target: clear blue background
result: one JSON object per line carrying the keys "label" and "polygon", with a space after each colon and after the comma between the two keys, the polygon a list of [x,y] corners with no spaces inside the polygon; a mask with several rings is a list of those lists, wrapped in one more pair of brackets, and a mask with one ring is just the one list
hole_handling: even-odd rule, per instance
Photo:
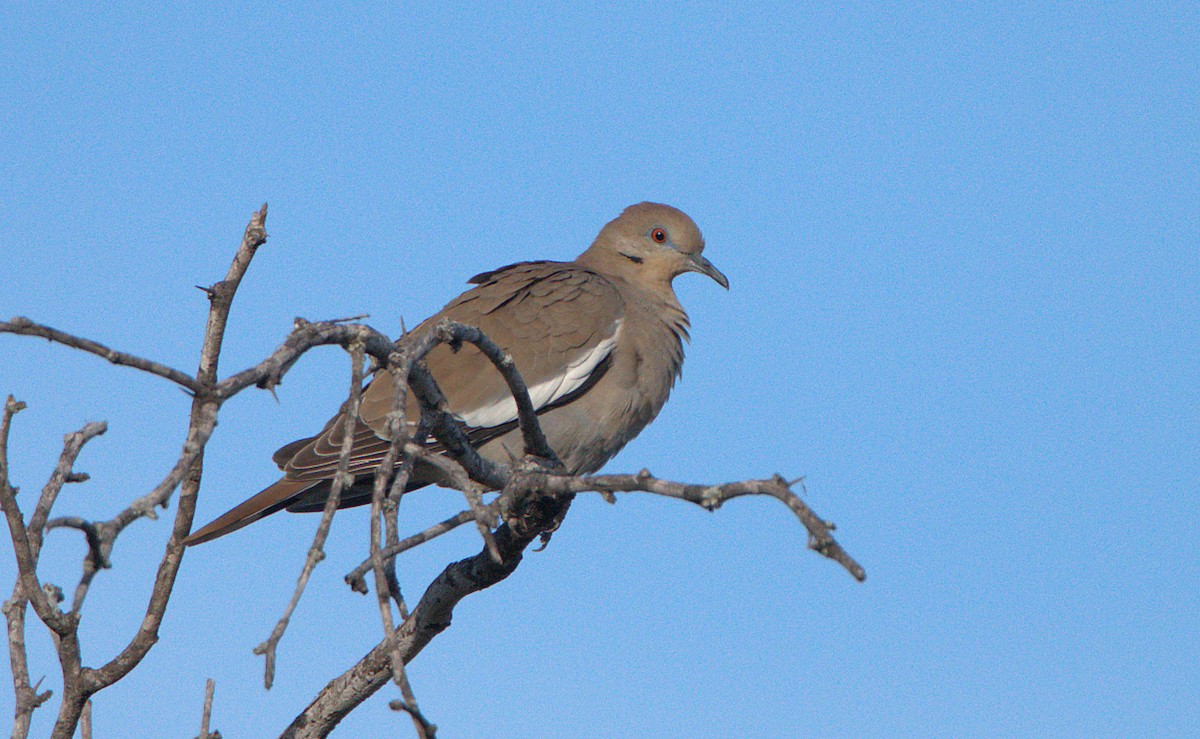
{"label": "clear blue background", "polygon": [[[738,500],[715,514],[651,496],[624,496],[614,508],[585,495],[545,553],[531,554],[513,578],[460,604],[453,624],[410,668],[421,705],[447,736],[1194,735],[1200,731],[1200,19],[1197,4],[953,3],[896,4],[520,5],[449,10],[433,4],[218,8],[206,2],[46,9],[7,3],[0,16],[0,317],[21,314],[193,372],[208,304],[196,286],[221,279],[252,210],[270,201],[269,234],[237,298],[222,365],[226,374],[258,361],[284,338],[295,315],[321,320],[369,312],[371,324],[394,335],[442,306],[476,272],[526,258],[572,259],[623,206],[645,199],[674,203],[696,218],[732,291],[690,274],[676,283],[695,328],[683,379],[661,417],[606,468],[701,482],[806,474],[809,499],[870,574],[864,585],[805,549],[803,528],[774,500]],[[376,606],[340,580],[364,554],[366,514],[339,515],[322,563],[281,647],[277,687],[264,693],[254,646],[266,637],[290,594],[317,517],[281,515],[187,554],[159,643],[138,671],[95,701],[96,736],[194,736],[207,677],[217,679],[213,725],[229,737],[274,735],[330,679],[381,639]],[[111,427],[78,461],[93,481],[67,489],[56,512],[108,517],[154,485],[180,450],[189,402],[169,384],[39,340],[0,336],[0,389],[30,403],[14,424],[10,462],[26,511],[52,466],[64,433],[101,418]],[[273,449],[320,426],[347,392],[346,355],[328,348],[310,355],[272,396],[255,390],[226,405],[208,455],[198,518],[205,521],[274,479]],[[93,586],[82,625],[86,663],[103,664],[135,633],[170,524],[134,524]],[[402,581],[414,598],[444,564],[480,548],[468,527],[402,559]],[[408,735],[407,718],[388,712],[389,687],[347,719],[336,736]],[[76,533],[50,534],[41,575],[72,589],[83,547]],[[404,522],[414,531],[460,509],[458,494],[429,489],[404,501]],[[33,672],[58,690],[57,665],[37,622],[30,626]],[[33,735],[47,733],[55,707],[38,711]],[[0,571],[12,581],[8,543]]]}

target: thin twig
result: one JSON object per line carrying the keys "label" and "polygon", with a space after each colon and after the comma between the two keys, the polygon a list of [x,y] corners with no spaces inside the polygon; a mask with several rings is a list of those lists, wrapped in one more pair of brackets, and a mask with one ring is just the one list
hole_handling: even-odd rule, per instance
{"label": "thin twig", "polygon": [[[416,547],[442,535],[466,523],[473,521],[476,517],[474,512],[470,510],[465,510],[420,532],[388,546],[381,551],[381,557],[385,559],[391,559],[403,552]],[[345,576],[345,580],[355,592],[366,593],[367,589],[363,579],[366,572],[372,568],[372,559],[367,559]]]}
{"label": "thin twig", "polygon": [[210,735],[209,731],[215,691],[215,680],[209,677],[206,682],[205,696],[202,713],[200,729],[198,739],[209,739]]}
{"label": "thin twig", "polygon": [[[2,608],[6,620],[11,672],[15,698],[12,736],[16,739],[23,739],[29,735],[32,713],[52,696],[51,690],[39,693],[30,680],[25,628],[28,600],[24,593],[23,581],[18,577],[15,581],[11,598],[4,602]],[[27,406],[8,395],[0,421],[0,494],[4,499],[15,498],[18,490],[10,484],[7,449],[8,440],[13,417]]]}
{"label": "thin twig", "polygon": [[[211,395],[210,389],[215,386],[225,330],[235,294],[257,250],[267,239],[265,224],[268,209],[266,203],[250,218],[225,279],[207,290],[210,306],[195,382],[198,389],[190,412],[188,433],[176,467],[151,495],[160,496],[138,501],[129,510],[132,517],[147,515],[154,505],[163,505],[176,484],[181,486],[172,530],[156,574],[155,583],[140,628],[125,648],[100,668],[82,670],[83,693],[91,695],[121,679],[137,666],[158,640],[158,634],[183,556],[183,541],[190,531],[202,474],[204,449],[215,427],[221,400]],[[65,738],[73,725],[67,704],[69,695],[64,695],[64,705],[54,731]],[[179,469],[181,479],[174,479]],[[137,508],[148,503],[151,508]]]}
{"label": "thin twig", "polygon": [[[764,495],[776,498],[789,507],[805,527],[809,535],[808,547],[841,565],[858,581],[865,581],[866,571],[838,543],[832,535],[833,525],[823,520],[792,490],[787,480],[778,475],[770,479],[726,483],[719,485],[699,485],[679,483],[653,477],[648,471],[644,470],[636,475],[567,476],[553,475],[541,475],[536,482],[538,489],[558,493],[575,493],[592,491],[609,494],[619,492],[647,492],[683,500],[714,511],[730,499],[750,495]],[[803,487],[802,479],[795,482]]]}
{"label": "thin twig", "polygon": [[[393,388],[392,406],[387,417],[387,430],[391,440],[389,447],[374,476],[373,483],[370,525],[370,559],[376,585],[377,604],[379,608],[385,643],[387,643],[394,681],[400,690],[404,700],[398,702],[408,713],[420,739],[433,739],[437,729],[426,720],[417,705],[415,695],[407,678],[403,658],[395,644],[394,625],[391,609],[391,588],[395,582],[394,571],[381,555],[381,526],[385,502],[395,508],[407,484],[412,468],[412,455],[405,455],[401,468],[395,473],[393,487],[397,492],[396,499],[392,500],[385,496],[396,461],[407,441],[406,407],[407,385],[405,381],[411,362],[403,352],[389,360],[389,370],[392,374]],[[403,605],[403,600],[398,597],[397,602]]]}
{"label": "thin twig", "polygon": [[[12,420],[15,415],[26,408],[26,404],[22,401],[17,401],[11,394],[7,396],[0,421],[0,484],[9,486],[9,478],[7,448]],[[12,495],[16,493],[14,488]]]}
{"label": "thin twig", "polygon": [[0,333],[8,333],[45,338],[50,341],[100,356],[117,365],[126,366],[167,379],[194,393],[200,392],[200,385],[196,379],[181,371],[154,361],[115,350],[89,339],[78,337],[33,321],[28,318],[17,316],[6,322],[0,322]]}
{"label": "thin twig", "polygon": [[[381,504],[381,515],[385,528],[385,541],[389,548],[398,541],[398,510],[407,485],[408,477],[414,464],[414,455],[406,452],[404,462],[408,470],[407,474],[399,474],[394,477],[387,497]],[[396,605],[401,619],[407,619],[409,613],[396,572],[396,558],[392,556],[382,560],[388,592]],[[407,446],[421,449],[428,432],[419,422],[414,438],[416,442],[410,441]],[[376,555],[372,551],[371,561],[374,565]],[[396,423],[403,423],[405,419],[397,418]]]}
{"label": "thin twig", "polygon": [[471,483],[463,492],[470,509],[474,515],[476,526],[484,542],[486,549],[497,563],[501,562],[501,556],[494,539],[493,529],[497,524],[495,511],[487,506],[483,500],[483,491],[477,484]]}
{"label": "thin twig", "polygon": [[255,365],[229,376],[215,385],[212,392],[216,397],[227,399],[249,387],[254,386],[264,389],[271,389],[277,385],[283,376],[306,352],[315,347],[338,344],[347,350],[352,342],[361,343],[366,354],[384,361],[395,349],[393,342],[380,332],[361,324],[342,324],[335,322],[311,322],[296,317],[292,330],[281,345],[274,350],[267,358]]}
{"label": "thin twig", "polygon": [[[398,650],[406,665],[438,634],[449,626],[453,610],[460,600],[470,594],[494,585],[510,575],[520,563],[524,549],[544,531],[557,525],[566,507],[570,506],[570,496],[524,496],[514,506],[505,522],[495,532],[496,543],[503,560],[498,564],[485,547],[476,555],[450,565],[430,584],[409,616],[396,630],[394,647],[386,638],[348,671],[329,683],[281,736],[300,738],[325,736],[342,717],[384,685],[393,674],[391,661],[393,652]],[[468,511],[466,521],[472,520],[472,514]]]}
{"label": "thin twig", "polygon": [[[422,406],[422,413],[428,416],[430,421],[429,431],[445,448],[451,457],[467,471],[471,479],[493,489],[502,488],[510,475],[507,466],[496,463],[481,456],[470,442],[457,420],[448,410],[448,401],[435,380],[421,361],[416,361],[410,371],[409,384]],[[427,333],[425,337],[436,338],[433,333]],[[428,342],[426,346],[432,346],[433,342]]]}
{"label": "thin twig", "polygon": [[[48,597],[37,575],[38,549],[29,533],[15,496],[16,490],[9,484],[6,476],[0,487],[0,502],[9,530],[17,566],[17,578],[22,590],[22,597],[28,600],[38,617],[61,639],[73,634],[78,624],[78,619],[71,615],[65,614]],[[40,543],[40,536],[35,540]],[[6,407],[6,415],[10,412]]]}
{"label": "thin twig", "polygon": [[277,647],[285,633],[291,617],[301,598],[311,575],[316,566],[325,556],[323,548],[345,486],[354,484],[349,471],[350,458],[361,404],[364,360],[364,352],[362,343],[352,343],[350,349],[352,372],[350,400],[347,410],[339,461],[321,519],[290,601],[267,639],[254,648],[254,653],[265,656],[264,685],[268,690],[272,687],[275,673]]}
{"label": "thin twig", "polygon": [[108,424],[101,422],[92,422],[87,424],[79,431],[67,435],[64,439],[64,447],[55,468],[43,490],[27,524],[34,556],[36,560],[41,547],[44,529],[51,510],[64,484],[86,479],[73,471],[73,465],[85,444],[92,439],[106,432]]}
{"label": "thin twig", "polygon": [[417,705],[406,672],[401,668],[394,678],[399,685],[405,700],[394,700],[389,702],[389,707],[393,710],[406,712],[414,723],[419,739],[435,739],[437,727],[426,718]]}
{"label": "thin twig", "polygon": [[72,516],[52,519],[46,525],[47,530],[58,528],[73,528],[82,532],[88,545],[88,551],[83,560],[81,576],[73,597],[71,612],[79,613],[95,576],[100,570],[111,568],[109,555],[117,534],[109,522],[96,523]]}

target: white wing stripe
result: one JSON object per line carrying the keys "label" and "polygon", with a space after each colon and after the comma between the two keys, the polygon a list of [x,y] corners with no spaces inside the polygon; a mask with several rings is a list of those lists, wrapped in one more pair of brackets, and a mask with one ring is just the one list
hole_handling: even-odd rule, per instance
{"label": "white wing stripe", "polygon": [[[582,386],[601,363],[611,352],[617,341],[621,326],[621,320],[616,320],[612,335],[599,343],[590,351],[580,356],[568,365],[564,373],[529,388],[529,395],[535,410],[551,404]],[[459,414],[459,416],[467,425],[478,428],[497,426],[517,418],[516,403],[510,395],[502,399],[477,409]]]}

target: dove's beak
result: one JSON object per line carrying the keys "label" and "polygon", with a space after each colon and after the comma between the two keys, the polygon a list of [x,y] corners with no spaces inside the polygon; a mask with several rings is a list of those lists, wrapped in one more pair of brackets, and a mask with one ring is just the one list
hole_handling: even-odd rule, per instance
{"label": "dove's beak", "polygon": [[729,290],[729,282],[726,276],[714,265],[707,259],[700,254],[693,254],[688,256],[688,263],[687,270],[699,273],[708,276],[724,288]]}

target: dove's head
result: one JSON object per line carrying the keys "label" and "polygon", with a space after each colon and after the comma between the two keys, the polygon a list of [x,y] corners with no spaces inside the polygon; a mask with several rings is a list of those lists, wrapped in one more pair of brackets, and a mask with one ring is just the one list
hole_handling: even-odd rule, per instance
{"label": "dove's head", "polygon": [[729,283],[725,275],[702,255],[705,244],[702,234],[691,218],[681,211],[668,205],[645,202],[627,207],[617,218],[605,225],[591,246],[578,260],[583,265],[596,267],[602,273],[619,276],[631,282],[652,285],[659,283],[667,285],[677,276],[686,272],[697,272],[708,276],[728,290]]}

